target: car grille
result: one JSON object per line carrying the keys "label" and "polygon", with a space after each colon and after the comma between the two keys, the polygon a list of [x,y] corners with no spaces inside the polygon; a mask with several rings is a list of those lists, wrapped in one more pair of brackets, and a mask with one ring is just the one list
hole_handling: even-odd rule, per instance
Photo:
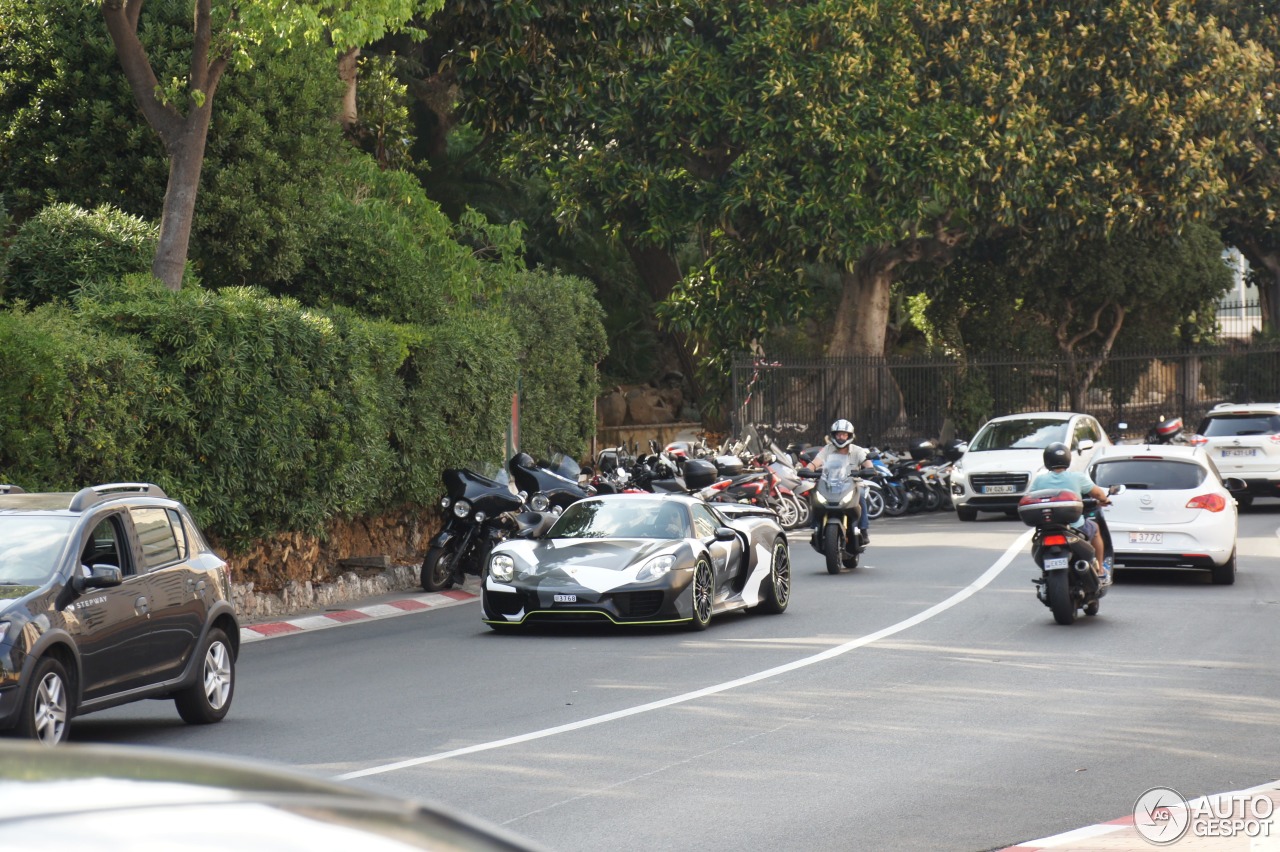
{"label": "car grille", "polygon": [[970,479],[972,486],[976,492],[981,493],[981,489],[987,486],[998,485],[1013,485],[1018,492],[1025,490],[1028,480],[1028,474],[1022,473],[1013,474],[1000,473],[996,474],[975,474]]}
{"label": "car grille", "polygon": [[523,596],[517,593],[494,591],[485,591],[485,599],[488,608],[492,614],[515,615],[521,611],[523,604]]}
{"label": "car grille", "polygon": [[661,590],[648,590],[650,591],[622,592],[614,595],[613,600],[620,616],[627,618],[647,618],[656,615],[660,610],[665,598],[665,593]]}

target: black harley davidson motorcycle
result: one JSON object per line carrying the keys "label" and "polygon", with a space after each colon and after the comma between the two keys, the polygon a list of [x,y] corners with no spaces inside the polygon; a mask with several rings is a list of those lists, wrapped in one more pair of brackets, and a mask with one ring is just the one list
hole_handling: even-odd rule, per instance
{"label": "black harley davidson motorcycle", "polygon": [[490,552],[496,544],[519,531],[522,525],[521,512],[525,507],[524,498],[510,487],[505,470],[497,466],[478,465],[473,468],[446,469],[441,473],[446,493],[440,504],[446,517],[445,527],[433,538],[420,570],[420,584],[425,591],[434,592],[462,584],[466,574],[482,576]]}
{"label": "black harley davidson motorcycle", "polygon": [[558,453],[548,462],[539,465],[528,453],[521,452],[513,456],[508,463],[508,469],[518,489],[525,494],[530,508],[537,512],[550,512],[557,514],[574,502],[591,495],[592,491],[578,482],[582,472],[577,462],[567,455]]}
{"label": "black harley davidson motorcycle", "polygon": [[[1031,491],[1019,501],[1018,513],[1024,523],[1035,528],[1032,544],[1032,557],[1041,570],[1041,576],[1035,580],[1037,598],[1052,611],[1055,621],[1063,625],[1071,625],[1080,609],[1088,616],[1097,615],[1100,600],[1108,591],[1110,584],[1103,584],[1094,569],[1094,558],[1103,559],[1114,555],[1111,537],[1102,513],[1097,511],[1098,501],[1089,497],[1082,498],[1074,492],[1050,489]],[[1071,525],[1087,511],[1098,525],[1105,552],[1099,555],[1082,531]],[[1112,494],[1122,493],[1124,485],[1112,485],[1108,491]]]}

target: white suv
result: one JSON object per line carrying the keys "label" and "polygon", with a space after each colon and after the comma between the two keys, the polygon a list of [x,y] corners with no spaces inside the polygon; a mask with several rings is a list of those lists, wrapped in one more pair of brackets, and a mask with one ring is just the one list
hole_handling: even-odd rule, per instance
{"label": "white suv", "polygon": [[1236,500],[1240,506],[1248,506],[1255,496],[1280,497],[1280,402],[1254,404],[1219,404],[1205,414],[1191,443],[1206,447],[1209,456],[1223,476],[1234,477],[1244,480],[1248,492],[1236,493]]}
{"label": "white suv", "polygon": [[1072,449],[1071,470],[1083,471],[1097,448],[1111,443],[1096,419],[1086,414],[1066,412],[1034,412],[993,418],[979,430],[951,474],[953,501],[960,521],[976,521],[978,511],[1014,513],[1034,477],[1044,471],[1043,450],[1052,443],[1062,442]]}

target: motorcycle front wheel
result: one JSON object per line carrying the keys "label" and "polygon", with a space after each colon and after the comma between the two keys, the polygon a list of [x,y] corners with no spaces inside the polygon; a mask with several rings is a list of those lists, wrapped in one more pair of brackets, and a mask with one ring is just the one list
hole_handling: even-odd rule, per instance
{"label": "motorcycle front wheel", "polygon": [[884,513],[891,517],[898,517],[906,513],[908,500],[905,490],[901,485],[890,485],[883,491]]}
{"label": "motorcycle front wheel", "polygon": [[833,575],[839,574],[843,566],[844,537],[842,529],[837,524],[829,523],[824,530],[824,551],[828,573]]}
{"label": "motorcycle front wheel", "polygon": [[442,547],[436,546],[431,547],[425,557],[420,572],[420,583],[425,592],[434,592],[444,590],[454,586],[453,567],[458,555],[456,546],[448,545]]}
{"label": "motorcycle front wheel", "polygon": [[797,508],[797,519],[794,528],[803,528],[809,526],[811,519],[811,508],[807,499],[793,494],[791,497]]}
{"label": "motorcycle front wheel", "polygon": [[873,520],[879,517],[884,513],[885,507],[885,501],[882,492],[878,489],[872,488],[867,491],[866,499],[868,518]]}

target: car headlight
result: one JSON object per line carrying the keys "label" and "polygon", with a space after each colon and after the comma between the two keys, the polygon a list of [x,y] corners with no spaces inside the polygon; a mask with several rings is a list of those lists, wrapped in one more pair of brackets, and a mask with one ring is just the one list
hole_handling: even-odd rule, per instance
{"label": "car headlight", "polygon": [[672,555],[661,555],[649,560],[640,570],[637,575],[637,581],[647,581],[657,579],[671,571],[674,566],[676,557]]}
{"label": "car headlight", "polygon": [[546,494],[542,493],[537,493],[532,498],[530,502],[531,508],[537,512],[544,512],[550,507],[550,501]]}
{"label": "car headlight", "polygon": [[496,581],[507,582],[514,578],[515,562],[513,558],[505,554],[496,554],[491,558],[489,568],[490,574]]}
{"label": "car headlight", "polygon": [[472,508],[470,503],[465,500],[458,500],[453,507],[453,512],[455,516],[461,519],[465,519],[470,513]]}

